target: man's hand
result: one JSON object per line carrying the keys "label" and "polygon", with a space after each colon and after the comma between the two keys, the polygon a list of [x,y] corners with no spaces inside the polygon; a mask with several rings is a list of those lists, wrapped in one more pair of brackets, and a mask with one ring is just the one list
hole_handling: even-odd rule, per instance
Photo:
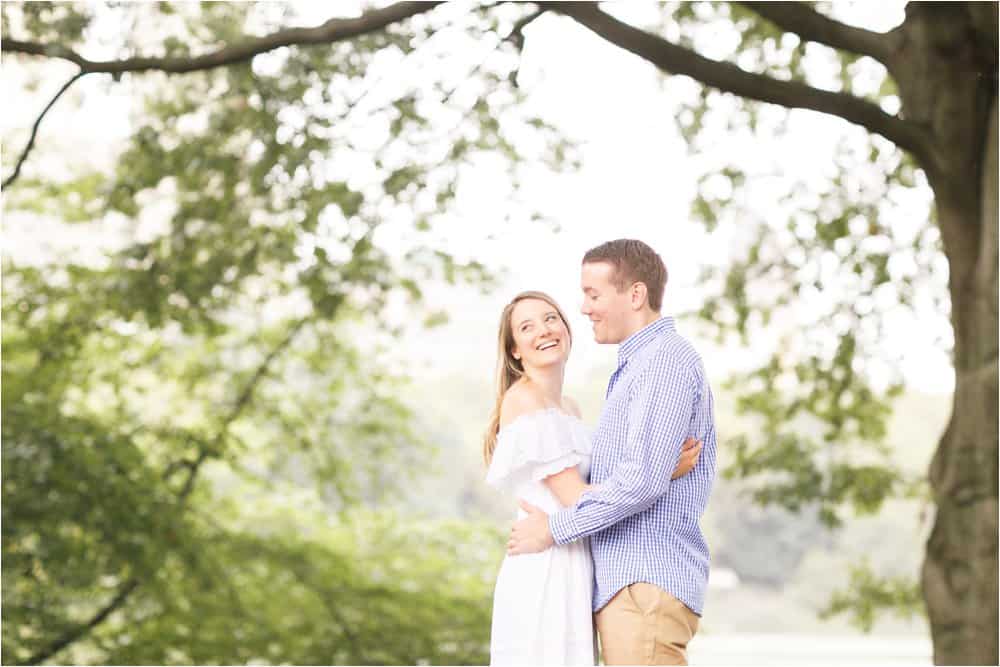
{"label": "man's hand", "polygon": [[507,555],[520,555],[530,553],[538,553],[554,545],[554,541],[549,528],[548,515],[538,508],[522,500],[518,502],[522,510],[528,511],[528,516],[514,524],[508,544]]}

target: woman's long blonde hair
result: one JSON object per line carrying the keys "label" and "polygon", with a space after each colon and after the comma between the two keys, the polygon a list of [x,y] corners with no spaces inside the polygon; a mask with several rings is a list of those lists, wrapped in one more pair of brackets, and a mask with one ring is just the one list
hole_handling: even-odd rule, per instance
{"label": "woman's long blonde hair", "polygon": [[496,373],[496,396],[495,403],[483,441],[483,454],[486,465],[490,464],[496,445],[499,430],[501,405],[505,394],[509,388],[523,376],[525,372],[521,361],[513,357],[514,340],[511,317],[514,307],[521,301],[528,299],[537,299],[545,302],[554,308],[565,325],[572,344],[572,332],[567,318],[556,302],[547,294],[537,291],[526,291],[518,294],[504,308],[501,314],[498,331],[498,353]]}

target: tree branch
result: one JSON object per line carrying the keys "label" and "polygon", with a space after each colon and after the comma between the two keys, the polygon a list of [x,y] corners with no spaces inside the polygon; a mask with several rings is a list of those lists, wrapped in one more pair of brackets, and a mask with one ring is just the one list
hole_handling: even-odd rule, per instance
{"label": "tree branch", "polygon": [[340,602],[331,598],[322,583],[318,584],[313,581],[313,567],[304,556],[298,555],[298,563],[293,563],[290,568],[291,572],[305,588],[314,594],[331,616],[353,651],[350,662],[362,663],[364,657],[362,648],[350,625],[340,612]]}
{"label": "tree branch", "polygon": [[821,43],[831,47],[871,57],[888,66],[893,47],[893,33],[885,34],[850,26],[823,15],[801,2],[739,2],[784,31],[795,33],[804,40]]}
{"label": "tree branch", "polygon": [[730,63],[708,59],[690,50],[622,22],[600,10],[594,2],[542,2],[543,6],[568,16],[606,40],[637,55],[665,72],[689,76],[704,84],[742,97],[792,108],[803,108],[838,116],[883,136],[916,156],[918,160],[929,166],[933,160],[932,137],[922,126],[885,113],[876,105],[847,94],[824,91],[799,82],[778,80],[768,76],[747,72]]}
{"label": "tree branch", "polygon": [[89,632],[103,621],[123,604],[138,585],[138,581],[134,578],[127,581],[113,598],[86,623],[73,628],[53,643],[32,655],[22,664],[37,665],[48,659]]}
{"label": "tree branch", "polygon": [[[188,475],[182,488],[177,495],[178,505],[183,506],[193,490],[195,479],[202,465],[209,456],[217,452],[217,445],[224,437],[229,427],[239,416],[251,401],[255,389],[268,372],[271,364],[291,343],[310,317],[300,319],[293,324],[286,335],[267,355],[244,386],[213,439],[213,445],[202,448],[197,459],[193,461],[184,461],[181,465],[188,468]],[[29,657],[25,664],[38,664],[48,659],[72,643],[84,636],[105,620],[113,612],[124,605],[134,590],[138,588],[141,582],[135,577],[131,577],[125,582],[111,601],[97,612],[89,621],[72,628],[51,644]]]}
{"label": "tree branch", "polygon": [[[546,9],[537,9],[518,20],[507,34],[501,38],[492,48],[488,50],[479,62],[471,68],[461,80],[445,94],[441,101],[442,105],[447,105],[462,85],[471,80],[480,72],[493,53],[506,42],[510,42],[519,53],[523,51],[524,39],[522,30],[545,13]],[[520,65],[511,72],[512,82],[516,88],[516,76]]]}
{"label": "tree branch", "polygon": [[356,18],[333,18],[314,28],[287,28],[262,37],[248,39],[241,43],[224,47],[212,53],[193,57],[139,57],[109,61],[90,61],[69,48],[59,44],[45,44],[4,38],[0,45],[4,53],[15,53],[68,60],[80,67],[80,72],[67,82],[45,108],[35,123],[28,143],[19,159],[11,176],[2,183],[5,189],[19,177],[21,167],[32,149],[39,125],[46,114],[63,93],[79,78],[89,73],[109,73],[117,76],[125,72],[162,71],[168,73],[183,73],[213,68],[248,61],[255,56],[283,46],[298,45],[325,44],[347,39],[378,30],[417,14],[424,13],[442,3],[438,0],[426,2],[399,2],[381,9],[374,10]]}
{"label": "tree branch", "polygon": [[535,11],[523,17],[515,24],[513,28],[507,36],[503,38],[502,42],[509,42],[514,45],[518,53],[518,64],[510,74],[509,80],[514,87],[519,87],[517,79],[520,73],[521,61],[523,56],[524,40],[523,30],[528,25],[544,14],[547,10],[544,8],[540,8]]}
{"label": "tree branch", "polygon": [[516,22],[510,32],[504,37],[502,41],[511,41],[520,53],[523,49],[524,42],[523,29],[528,25],[534,21],[548,10],[540,8],[526,15]]}
{"label": "tree branch", "polygon": [[80,78],[88,73],[81,71],[76,74],[63,85],[42,111],[34,123],[31,132],[29,139],[16,164],[13,172],[8,178],[3,181],[2,187],[7,188],[19,177],[21,168],[33,147],[42,120],[58,99]]}
{"label": "tree branch", "polygon": [[284,46],[326,44],[373,32],[417,14],[424,13],[439,5],[440,1],[424,2],[398,2],[387,7],[371,11],[356,18],[333,18],[318,26],[310,28],[286,28],[261,37],[251,38],[204,55],[189,57],[134,57],[120,60],[90,61],[66,46],[5,39],[2,43],[2,51],[69,60],[78,65],[84,73],[98,72],[116,74],[154,70],[170,73],[183,73],[213,68],[248,61],[255,56]]}
{"label": "tree branch", "polygon": [[256,388],[269,371],[272,363],[292,342],[301,329],[311,318],[303,317],[296,321],[290,328],[286,335],[267,355],[244,386],[230,411],[223,420],[219,429],[208,446],[203,446],[196,460],[189,464],[189,474],[178,496],[179,503],[184,504],[193,490],[195,479],[201,466],[210,456],[218,454],[220,445],[230,426],[250,403]]}

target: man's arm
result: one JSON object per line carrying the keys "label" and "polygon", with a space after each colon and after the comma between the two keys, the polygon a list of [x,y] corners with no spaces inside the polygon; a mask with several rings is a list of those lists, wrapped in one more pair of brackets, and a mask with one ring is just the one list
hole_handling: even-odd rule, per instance
{"label": "man's arm", "polygon": [[[513,555],[539,552],[551,546],[554,542],[549,525],[549,516],[543,511],[523,501],[519,501],[520,507],[530,515],[514,525],[508,545],[508,554]],[[576,466],[546,478],[544,482],[564,507],[574,506],[583,493],[595,487],[584,483]],[[676,479],[686,474],[697,464],[702,446],[701,441],[689,437],[684,443],[680,459],[671,479]]]}
{"label": "man's arm", "polygon": [[627,429],[627,451],[625,457],[615,468],[611,477],[594,490],[585,493],[574,507],[563,510],[549,517],[549,528],[556,544],[564,544],[597,532],[649,507],[670,489],[671,478],[666,472],[675,469],[690,427],[696,394],[695,379],[691,369],[672,356],[654,360],[637,380],[628,408]]}
{"label": "man's arm", "polygon": [[[570,507],[576,504],[585,492],[593,490],[596,486],[586,483],[580,474],[578,466],[573,466],[543,479],[543,483],[547,486],[563,507]],[[692,437],[688,437],[683,444],[681,454],[676,467],[670,478],[674,480],[687,474],[698,462],[703,445],[701,441]]]}

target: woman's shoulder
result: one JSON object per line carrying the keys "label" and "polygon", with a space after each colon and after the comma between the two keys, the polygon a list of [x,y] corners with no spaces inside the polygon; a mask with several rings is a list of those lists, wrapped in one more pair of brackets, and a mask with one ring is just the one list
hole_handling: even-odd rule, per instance
{"label": "woman's shoulder", "polygon": [[500,416],[500,427],[503,428],[522,416],[547,409],[543,396],[537,388],[528,383],[519,382],[511,386],[505,393],[501,403]]}
{"label": "woman's shoulder", "polygon": [[591,452],[590,436],[578,418],[568,413],[564,401],[557,405],[548,403],[537,388],[516,385],[507,390],[501,404],[501,417],[496,447],[487,472],[486,481],[495,487],[512,491],[525,481],[540,482],[543,478],[579,463]]}
{"label": "woman's shoulder", "polygon": [[576,400],[568,396],[563,396],[562,399],[564,411],[573,416],[578,418],[582,418],[582,414]]}

